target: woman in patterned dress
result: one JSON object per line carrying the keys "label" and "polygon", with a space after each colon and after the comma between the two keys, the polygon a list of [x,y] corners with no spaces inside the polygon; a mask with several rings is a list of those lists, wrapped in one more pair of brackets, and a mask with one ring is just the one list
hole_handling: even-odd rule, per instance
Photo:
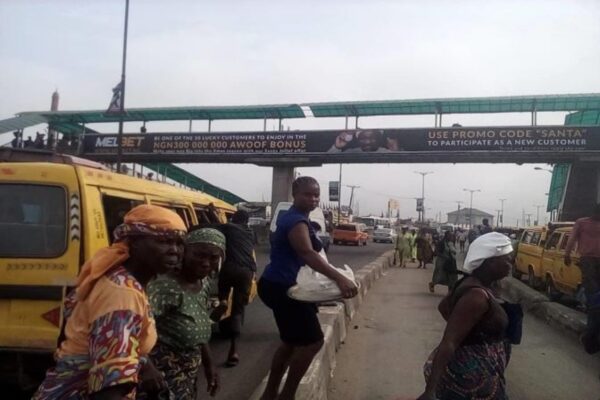
{"label": "woman in patterned dress", "polygon": [[507,276],[511,269],[511,254],[513,250],[509,238],[499,233],[493,232],[479,237],[470,245],[463,268],[469,274],[455,285],[451,292],[443,299],[438,308],[447,323],[442,341],[429,357],[424,369],[427,384],[425,391],[417,400],[432,400],[436,399],[453,400],[507,400],[506,385],[504,374],[508,361],[510,348],[506,336],[506,329],[508,325],[508,316],[494,295],[492,288],[497,281]]}
{"label": "woman in patterned dress", "polygon": [[151,352],[150,357],[155,366],[164,374],[171,398],[179,400],[195,400],[197,395],[197,376],[202,363],[207,383],[207,392],[213,397],[219,389],[219,379],[213,364],[208,343],[211,335],[212,322],[209,317],[208,308],[210,289],[210,274],[218,271],[220,265],[225,256],[226,241],[222,233],[212,228],[203,228],[190,232],[185,239],[185,251],[182,271],[176,273],[172,272],[160,277],[149,285],[148,292],[151,306],[155,317],[158,334],[158,343]]}
{"label": "woman in patterned dress", "polygon": [[147,392],[158,392],[166,386],[164,380],[156,368],[145,358],[156,342],[156,331],[145,291],[146,284],[160,273],[166,272],[169,267],[177,267],[181,262],[183,251],[183,238],[186,228],[184,222],[176,213],[161,207],[146,205],[139,205],[126,214],[123,223],[114,232],[115,244],[100,250],[83,266],[75,289],[66,297],[64,309],[65,324],[55,356],[56,366],[50,369],[33,399],[37,400],[84,399],[135,399],[138,383]]}

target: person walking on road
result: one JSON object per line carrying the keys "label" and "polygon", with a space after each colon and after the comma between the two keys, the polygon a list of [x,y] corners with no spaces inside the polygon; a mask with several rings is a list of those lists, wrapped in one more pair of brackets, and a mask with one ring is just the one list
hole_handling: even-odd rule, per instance
{"label": "person walking on road", "polygon": [[489,233],[493,231],[492,227],[489,225],[489,221],[486,217],[482,220],[482,224],[479,229],[479,234],[482,235]]}
{"label": "person walking on road", "polygon": [[397,265],[401,268],[406,268],[407,261],[410,256],[410,246],[409,241],[407,237],[408,233],[408,227],[402,227],[401,232],[396,238],[394,258],[394,265]]}
{"label": "person walking on road", "polygon": [[[280,333],[281,343],[274,355],[266,388],[261,398],[263,400],[292,400],[303,377],[315,356],[322,347],[324,338],[317,315],[318,309],[316,304],[301,302],[290,298],[287,294],[288,289],[296,284],[297,275],[301,267],[305,265],[326,276],[336,283],[345,299],[356,296],[358,289],[356,285],[331,266],[319,255],[322,245],[311,224],[307,215],[319,205],[320,189],[318,182],[313,177],[303,176],[296,179],[292,185],[293,206],[279,218],[276,230],[271,238],[270,261],[258,283],[258,293],[260,298],[273,312]],[[287,369],[288,375],[280,394],[278,388]]]}
{"label": "person walking on road", "polygon": [[582,283],[585,293],[587,305],[587,325],[586,330],[581,337],[581,341],[585,349],[590,355],[600,351],[600,204],[596,204],[591,217],[583,218],[578,219],[575,224],[565,250],[564,264],[568,266],[572,265],[571,254],[576,244],[580,259],[579,265],[582,275]]}
{"label": "person walking on road", "polygon": [[417,254],[417,250],[416,243],[417,233],[416,229],[413,228],[408,235],[408,240],[410,248],[410,256],[413,263],[416,262]]}
{"label": "person walking on road", "polygon": [[441,302],[438,309],[447,323],[443,337],[439,345],[432,353],[425,364],[424,371],[426,382],[426,390],[416,400],[452,399],[457,400],[485,399],[494,400],[508,400],[504,372],[508,362],[510,345],[506,338],[506,331],[509,322],[509,318],[494,294],[492,288],[496,282],[509,274],[511,267],[510,255],[513,250],[508,237],[496,232],[481,236],[472,243],[467,254],[463,269],[470,274],[463,278]]}
{"label": "person walking on road", "polygon": [[[244,318],[245,308],[249,303],[249,298],[256,272],[256,263],[254,253],[254,234],[248,226],[249,216],[245,210],[238,210],[232,215],[230,223],[224,224],[212,224],[205,226],[219,230],[226,238],[226,256],[219,271],[218,284],[218,290],[219,304],[211,315],[212,320],[219,321],[220,331],[231,341],[227,359],[226,366],[231,367],[237,366],[240,360],[237,345],[237,341],[240,336]],[[226,312],[229,306],[229,295],[232,290],[231,304],[231,313],[229,317],[221,320],[222,315]]]}
{"label": "person walking on road", "polygon": [[172,271],[159,277],[148,285],[148,294],[155,319],[158,336],[158,340],[150,355],[152,362],[165,377],[170,397],[180,400],[195,400],[197,396],[197,380],[200,366],[202,364],[207,383],[207,392],[214,397],[219,389],[219,378],[213,363],[208,343],[211,336],[212,323],[208,312],[210,297],[210,274],[217,271],[222,260],[225,256],[225,236],[220,232],[210,227],[191,231],[185,238],[185,248],[181,271]]}
{"label": "person walking on road", "polygon": [[451,289],[458,279],[458,273],[456,261],[456,251],[454,243],[454,234],[450,231],[445,231],[443,237],[436,245],[436,250],[435,265],[432,280],[429,284],[429,292],[434,293],[435,289],[435,285],[444,285]]}
{"label": "person walking on road", "polygon": [[425,231],[420,231],[417,238],[415,240],[415,244],[417,252],[417,259],[419,263],[417,268],[421,268],[426,269],[426,264],[433,262],[433,250],[430,242],[426,236]]}
{"label": "person walking on road", "polygon": [[465,252],[465,246],[468,236],[468,231],[464,230],[460,230],[460,231],[458,234],[458,239],[460,252],[463,253]]}

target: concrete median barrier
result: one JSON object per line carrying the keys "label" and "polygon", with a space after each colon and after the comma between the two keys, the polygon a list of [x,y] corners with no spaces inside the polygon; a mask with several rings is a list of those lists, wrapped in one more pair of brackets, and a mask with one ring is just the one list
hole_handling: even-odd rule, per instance
{"label": "concrete median barrier", "polygon": [[509,277],[501,280],[501,288],[504,295],[512,302],[519,302],[524,308],[528,312],[541,319],[553,327],[561,330],[569,334],[574,338],[578,338],[581,333],[583,333],[586,327],[586,315],[579,311],[574,310],[563,305],[549,300],[545,295],[538,292],[515,278]]}
{"label": "concrete median barrier", "polygon": [[[393,251],[388,251],[374,261],[364,266],[355,272],[356,279],[360,284],[360,290],[358,295],[352,299],[320,305],[318,315],[325,338],[324,346],[316,356],[301,382],[296,396],[296,400],[326,400],[329,384],[336,366],[336,353],[346,338],[348,327],[360,305],[375,281],[384,275],[384,271],[392,265],[393,259]],[[249,400],[259,400],[268,379],[267,375],[249,398]]]}

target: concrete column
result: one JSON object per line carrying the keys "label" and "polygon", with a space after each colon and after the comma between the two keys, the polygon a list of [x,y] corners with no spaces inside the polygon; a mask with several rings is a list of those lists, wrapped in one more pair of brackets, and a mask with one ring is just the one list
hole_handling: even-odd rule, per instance
{"label": "concrete column", "polygon": [[272,191],[271,201],[272,209],[273,214],[278,203],[292,201],[292,184],[295,178],[295,168],[292,166],[273,166]]}
{"label": "concrete column", "polygon": [[591,215],[594,205],[600,202],[600,162],[579,162],[572,164],[569,175],[560,218],[561,221],[573,221],[579,218]]}

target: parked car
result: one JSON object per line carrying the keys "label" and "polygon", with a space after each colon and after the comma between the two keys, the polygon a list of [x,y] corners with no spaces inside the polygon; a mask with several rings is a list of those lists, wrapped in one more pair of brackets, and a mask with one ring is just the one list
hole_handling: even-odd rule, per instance
{"label": "parked car", "polygon": [[523,233],[519,242],[513,274],[516,278],[520,279],[522,275],[527,275],[529,287],[537,288],[541,288],[543,283],[542,260],[542,255],[546,237],[547,227],[543,226],[526,228]]}
{"label": "parked car", "polygon": [[556,301],[563,295],[575,296],[581,303],[585,303],[581,283],[582,277],[581,270],[579,266],[579,256],[576,251],[571,255],[572,263],[568,266],[564,264],[565,249],[573,228],[571,226],[566,228],[559,228],[551,233],[545,245],[542,257],[542,268],[546,293],[550,300]]}
{"label": "parked car", "polygon": [[391,228],[377,228],[373,233],[373,242],[392,243],[394,243],[397,237],[397,234],[395,230]]}
{"label": "parked car", "polygon": [[333,244],[353,244],[358,246],[363,245],[367,246],[368,238],[368,234],[366,233],[364,224],[349,223],[347,224],[341,224],[336,227],[333,232]]}
{"label": "parked car", "polygon": [[[331,235],[326,231],[327,223],[322,208],[316,207],[309,215],[309,220],[312,222],[318,237],[321,241],[323,245],[323,249],[328,253],[331,241]],[[286,211],[292,206],[292,202],[280,202],[277,206],[271,220],[270,229],[271,234],[275,232],[278,220],[283,214]]]}

